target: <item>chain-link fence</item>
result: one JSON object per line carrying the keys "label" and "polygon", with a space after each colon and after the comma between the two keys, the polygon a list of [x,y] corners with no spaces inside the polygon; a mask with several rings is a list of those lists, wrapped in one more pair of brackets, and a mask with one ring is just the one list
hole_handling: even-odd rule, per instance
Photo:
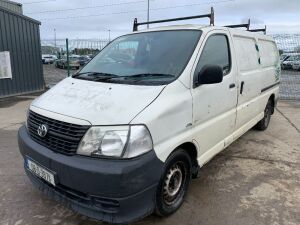
{"label": "chain-link fence", "polygon": [[286,100],[295,100],[300,101],[300,34],[275,34],[277,35],[272,35],[276,42],[281,55],[280,59],[281,63],[282,72],[280,88],[280,98]]}
{"label": "chain-link fence", "polygon": [[[300,34],[276,34],[272,35],[276,42],[281,56],[282,74],[281,78],[280,91],[280,99],[289,100],[295,100],[300,101]],[[94,55],[102,49],[109,43],[109,39],[69,39],[69,50],[70,54],[79,55]],[[61,55],[65,54],[66,50],[66,39],[58,39],[56,40],[50,39],[46,40],[42,40],[42,48],[43,54],[57,54]],[[44,69],[46,84],[51,86],[59,81],[65,77],[65,71],[55,69],[55,68],[48,67]]]}

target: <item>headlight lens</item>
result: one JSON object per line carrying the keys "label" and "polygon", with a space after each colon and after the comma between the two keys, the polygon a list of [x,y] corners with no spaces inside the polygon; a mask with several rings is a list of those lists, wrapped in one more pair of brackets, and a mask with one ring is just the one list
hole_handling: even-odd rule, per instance
{"label": "headlight lens", "polygon": [[152,140],[150,133],[146,127],[145,126],[137,125],[135,126],[131,126],[130,132],[130,136],[128,145],[124,157],[129,158],[135,157],[142,154],[147,152],[153,149],[153,145]]}
{"label": "headlight lens", "polygon": [[78,148],[77,153],[82,155],[93,156],[104,156],[121,157],[127,140],[129,130],[129,126],[112,126],[102,127],[91,127],[87,132],[81,142]]}
{"label": "headlight lens", "polygon": [[141,125],[134,126],[105,126],[91,127],[87,132],[78,147],[77,154],[89,156],[100,157],[102,156],[107,157],[116,157],[131,158],[137,156],[146,152],[152,149],[152,140],[150,134],[148,130],[145,126]]}

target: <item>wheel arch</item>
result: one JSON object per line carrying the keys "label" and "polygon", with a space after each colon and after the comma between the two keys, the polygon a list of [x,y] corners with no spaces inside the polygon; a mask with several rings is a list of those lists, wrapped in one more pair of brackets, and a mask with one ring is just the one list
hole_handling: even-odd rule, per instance
{"label": "wheel arch", "polygon": [[269,101],[270,100],[271,101],[272,109],[272,113],[273,115],[276,106],[275,95],[276,94],[272,93],[268,100]]}
{"label": "wheel arch", "polygon": [[195,178],[197,177],[198,172],[199,168],[200,168],[197,160],[198,152],[196,145],[192,142],[187,142],[183,143],[178,146],[171,152],[169,156],[175,151],[178,149],[182,149],[190,156],[192,163],[192,177]]}

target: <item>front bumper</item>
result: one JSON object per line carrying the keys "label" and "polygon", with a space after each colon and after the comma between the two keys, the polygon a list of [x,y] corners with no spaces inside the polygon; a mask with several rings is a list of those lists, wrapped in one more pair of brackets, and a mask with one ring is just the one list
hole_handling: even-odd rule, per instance
{"label": "front bumper", "polygon": [[18,136],[20,151],[24,158],[29,157],[43,166],[56,173],[57,183],[55,187],[35,176],[25,167],[25,171],[32,182],[36,187],[51,197],[77,212],[96,219],[112,223],[128,223],[144,217],[152,213],[155,206],[155,194],[158,183],[163,170],[163,163],[156,156],[154,150],[134,159],[120,160],[97,159],[81,156],[68,156],[56,153],[33,141],[24,126],[20,128]]}

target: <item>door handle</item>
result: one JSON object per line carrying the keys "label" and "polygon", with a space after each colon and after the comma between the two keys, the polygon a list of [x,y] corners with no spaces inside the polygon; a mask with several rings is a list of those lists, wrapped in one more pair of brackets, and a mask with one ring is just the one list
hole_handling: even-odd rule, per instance
{"label": "door handle", "polygon": [[230,89],[235,87],[235,84],[233,83],[229,85],[229,87]]}
{"label": "door handle", "polygon": [[242,81],[241,84],[240,90],[240,94],[244,93],[243,92],[244,85],[244,81]]}

